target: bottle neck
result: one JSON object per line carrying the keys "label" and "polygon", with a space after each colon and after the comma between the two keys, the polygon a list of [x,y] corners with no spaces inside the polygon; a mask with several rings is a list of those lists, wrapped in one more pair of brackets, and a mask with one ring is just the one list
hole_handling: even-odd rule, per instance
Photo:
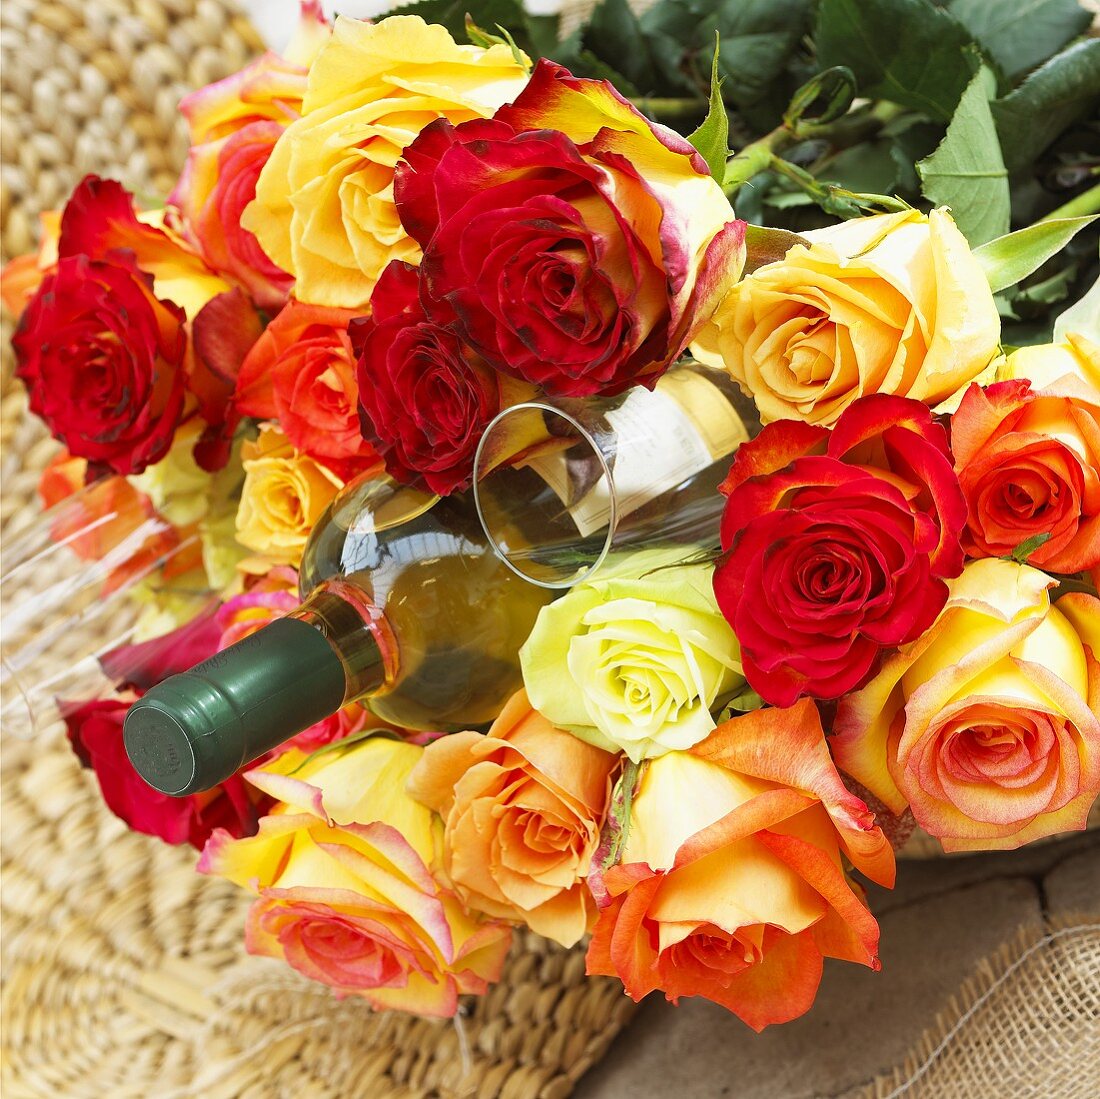
{"label": "bottle neck", "polygon": [[399,675],[397,641],[382,612],[367,600],[359,588],[343,580],[334,579],[322,582],[290,616],[305,622],[322,634],[338,657],[344,670],[346,685],[344,704],[386,693],[396,685]]}

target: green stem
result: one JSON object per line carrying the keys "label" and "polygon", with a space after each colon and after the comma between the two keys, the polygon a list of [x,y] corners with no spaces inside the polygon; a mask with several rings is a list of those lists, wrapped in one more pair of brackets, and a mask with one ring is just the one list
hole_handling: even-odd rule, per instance
{"label": "green stem", "polygon": [[1096,184],[1073,199],[1043,217],[1040,221],[1045,222],[1058,219],[1086,216],[1093,214],[1100,213],[1100,184]]}
{"label": "green stem", "polygon": [[630,100],[642,113],[663,118],[682,118],[705,114],[709,105],[707,100],[695,97],[638,97]]}
{"label": "green stem", "polygon": [[723,188],[727,196],[732,198],[741,187],[755,176],[768,169],[774,154],[799,141],[792,132],[784,126],[780,126],[763,137],[742,148],[739,152],[727,160]]}
{"label": "green stem", "polygon": [[877,102],[869,109],[863,108],[855,110],[832,122],[820,124],[800,122],[795,129],[782,125],[763,137],[747,146],[728,160],[723,188],[728,197],[733,198],[737,191],[754,176],[769,169],[772,156],[802,141],[811,140],[823,140],[828,142],[834,152],[859,144],[875,136],[887,124],[903,112],[904,108],[885,102]]}

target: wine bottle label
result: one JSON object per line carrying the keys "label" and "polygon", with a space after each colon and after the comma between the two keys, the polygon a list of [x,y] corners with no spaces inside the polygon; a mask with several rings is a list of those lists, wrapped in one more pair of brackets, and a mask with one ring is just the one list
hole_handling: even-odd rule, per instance
{"label": "wine bottle label", "polygon": [[[678,370],[663,377],[652,392],[641,387],[630,391],[623,403],[605,416],[615,441],[611,468],[619,520],[728,455],[750,436],[733,405],[717,386],[691,370]],[[567,509],[583,538],[606,528],[611,518],[611,490],[606,477],[600,475],[579,499],[570,499],[577,482],[574,455],[567,451],[538,457],[526,463],[543,478]]]}

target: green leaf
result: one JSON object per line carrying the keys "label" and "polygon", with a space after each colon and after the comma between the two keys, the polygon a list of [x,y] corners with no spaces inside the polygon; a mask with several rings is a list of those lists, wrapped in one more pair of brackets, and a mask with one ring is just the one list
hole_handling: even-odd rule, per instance
{"label": "green leaf", "polygon": [[1090,14],[1075,0],[951,0],[947,5],[951,13],[981,44],[993,60],[999,64],[1007,77],[1013,79],[1043,62],[1084,31],[1090,24]]}
{"label": "green leaf", "polygon": [[475,23],[470,14],[466,12],[465,19],[465,27],[468,38],[471,44],[485,48],[489,48],[494,45],[503,45],[508,46],[516,63],[527,72],[531,71],[530,62],[519,48],[511,34],[503,27],[498,24],[497,29],[502,33],[496,34],[486,31]]}
{"label": "green leaf", "polygon": [[1046,62],[1009,95],[993,103],[992,110],[1002,145],[1008,170],[1014,173],[1030,164],[1069,126],[1094,109],[1100,92],[1100,39],[1090,39],[1071,46]]}
{"label": "green leaf", "polygon": [[499,24],[522,29],[525,25],[525,14],[520,0],[417,0],[388,11],[386,15],[416,15],[428,22],[443,25],[457,41],[462,41],[466,33],[466,13],[472,8],[480,23],[490,25]]}
{"label": "green leaf", "polygon": [[711,1],[696,5],[702,17],[700,30],[711,37],[717,30],[721,41],[720,71],[725,79],[724,90],[726,101],[741,107],[758,102],[768,94],[773,82],[783,74],[791,57],[809,28],[812,0],[720,0],[716,3]]}
{"label": "green leaf", "polygon": [[1097,220],[1100,215],[1043,221],[1028,227],[991,240],[974,249],[974,254],[983,268],[992,290],[996,293],[1014,285],[1032,273],[1067,245],[1079,231]]}
{"label": "green leaf", "polygon": [[[797,234],[786,230],[756,225],[748,225],[746,231],[746,259],[744,273],[747,275],[767,264],[784,258],[790,248],[798,244],[809,246],[810,241]],[[799,199],[810,201],[808,196],[798,195]]]}
{"label": "green leaf", "polygon": [[1053,333],[1053,342],[1063,342],[1070,333],[1079,334],[1100,345],[1100,280],[1097,280],[1083,298],[1060,315],[1055,322]]}
{"label": "green leaf", "polygon": [[820,0],[815,32],[818,61],[822,67],[845,65],[855,73],[861,95],[883,99],[920,110],[939,120],[948,121],[975,71],[975,45],[969,32],[950,14],[927,0]]}
{"label": "green leaf", "polygon": [[1006,233],[1009,227],[1010,203],[1008,180],[988,98],[995,89],[995,77],[984,65],[968,86],[949,125],[944,139],[933,154],[917,165],[925,196],[932,204],[950,206],[955,222],[973,247]]}
{"label": "green leaf", "polygon": [[1027,564],[1030,556],[1051,538],[1051,532],[1042,532],[1023,541],[1012,551],[1011,559],[1020,564]]}
{"label": "green leaf", "polygon": [[595,10],[582,32],[582,39],[585,49],[610,67],[622,73],[641,96],[655,92],[655,73],[647,42],[637,18],[625,0],[604,0]]}
{"label": "green leaf", "polygon": [[724,178],[726,161],[729,154],[728,141],[729,121],[721,91],[722,82],[719,76],[719,42],[716,36],[712,68],[709,107],[706,117],[697,129],[687,136],[687,140],[693,145],[707,163],[713,177],[721,183]]}

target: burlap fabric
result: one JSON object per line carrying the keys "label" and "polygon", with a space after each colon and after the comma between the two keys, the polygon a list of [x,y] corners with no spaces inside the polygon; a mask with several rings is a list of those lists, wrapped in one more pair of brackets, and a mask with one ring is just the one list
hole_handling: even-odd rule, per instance
{"label": "burlap fabric", "polygon": [[[225,883],[195,875],[193,854],[132,833],[104,809],[91,779],[57,738],[28,744],[5,741],[1,780],[3,1031],[0,1079],[6,1096],[310,1097],[368,1096],[386,1099],[463,1096],[554,1099],[565,1096],[629,1018],[632,1008],[613,981],[584,978],[582,952],[562,950],[532,936],[520,936],[502,983],[453,1024],[370,1013],[359,1000],[341,1001],[277,963],[244,955],[241,938],[247,896]],[[259,47],[247,24],[227,5],[206,0],[5,1],[2,12],[3,258],[31,248],[38,211],[55,208],[87,170],[118,177],[139,193],[164,194],[187,147],[176,104],[182,91],[235,70]],[[893,1079],[879,1081],[859,1099],[899,1095],[978,1099],[1010,1093],[1083,1097],[1100,1092],[1093,1067],[1100,1064],[1100,924],[1093,923],[1041,941],[1032,936],[1005,946],[949,1004]],[[34,517],[37,474],[55,449],[12,379],[5,317],[3,386],[0,401],[0,524],[6,537]]]}

